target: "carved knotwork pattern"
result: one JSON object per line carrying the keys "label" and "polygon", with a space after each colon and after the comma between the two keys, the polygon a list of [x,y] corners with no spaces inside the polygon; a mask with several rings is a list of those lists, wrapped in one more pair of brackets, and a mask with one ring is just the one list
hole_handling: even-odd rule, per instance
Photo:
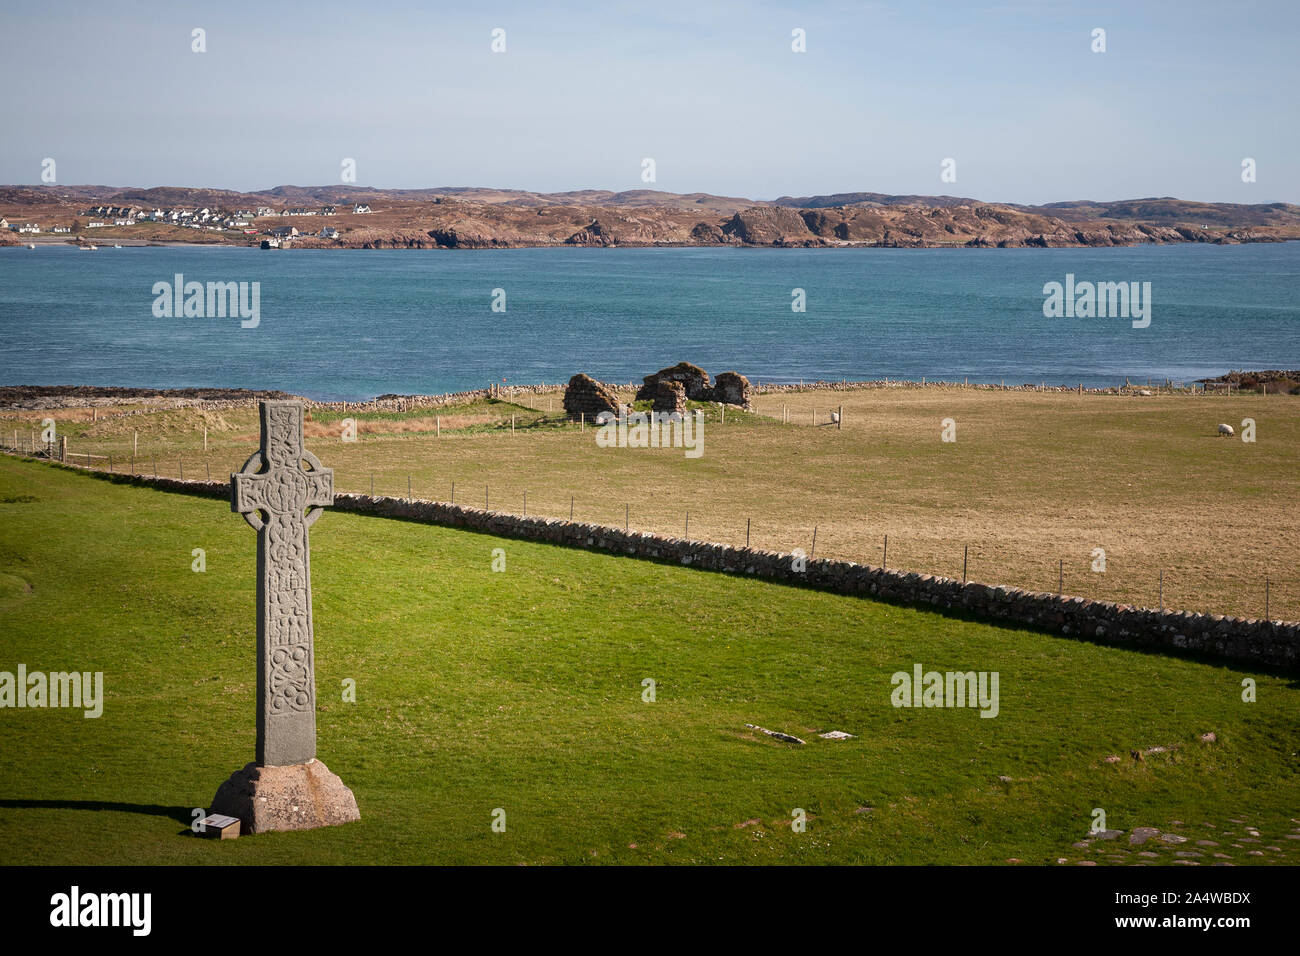
{"label": "carved knotwork pattern", "polygon": [[277,647],[271,650],[268,702],[269,711],[272,716],[293,712],[310,712],[314,709],[313,664],[310,643]]}
{"label": "carved knotwork pattern", "polygon": [[266,638],[270,661],[268,704],[272,715],[293,711],[308,711],[314,708],[311,613],[309,604],[306,527],[301,515],[295,513],[272,516],[263,533],[267,535],[267,607]]}
{"label": "carved knotwork pattern", "polygon": [[[315,711],[314,674],[310,596],[308,527],[318,511],[307,515],[307,510],[333,503],[332,470],[321,467],[315,457],[303,449],[301,406],[293,404],[266,404],[262,446],[242,472],[233,476],[233,510],[243,513],[258,531],[263,552],[264,637],[266,709],[269,717]],[[304,460],[312,467],[304,472]]]}

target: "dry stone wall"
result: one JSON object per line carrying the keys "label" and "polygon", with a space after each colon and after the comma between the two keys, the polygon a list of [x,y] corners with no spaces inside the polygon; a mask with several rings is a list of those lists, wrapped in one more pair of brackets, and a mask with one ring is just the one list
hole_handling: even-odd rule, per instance
{"label": "dry stone wall", "polygon": [[[827,559],[805,561],[805,571],[795,571],[794,555],[663,536],[559,519],[520,516],[439,502],[344,493],[335,494],[335,510],[467,529],[499,536],[554,544],[758,578],[909,605],[926,606],[988,620],[1026,626],[1101,643],[1194,654],[1300,672],[1300,623],[1238,618],[1171,610],[1157,610],[946,578]],[[67,468],[117,482],[224,500],[231,496],[228,482],[114,474],[54,463],[51,467]]]}

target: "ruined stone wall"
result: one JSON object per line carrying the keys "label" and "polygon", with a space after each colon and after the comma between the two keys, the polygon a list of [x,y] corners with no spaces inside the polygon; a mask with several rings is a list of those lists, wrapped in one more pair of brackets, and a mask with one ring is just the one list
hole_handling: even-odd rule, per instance
{"label": "ruined stone wall", "polygon": [[655,413],[684,415],[686,410],[686,391],[684,386],[679,382],[663,380],[657,383],[654,396],[652,409]]}
{"label": "ruined stone wall", "polygon": [[734,372],[729,371],[721,373],[717,376],[713,390],[713,400],[725,404],[740,406],[747,410],[751,410],[751,384],[746,377]]}
{"label": "ruined stone wall", "polygon": [[617,398],[610,389],[583,373],[578,373],[571,378],[565,390],[563,398],[563,407],[569,418],[577,420],[582,416],[594,421],[601,412],[617,413],[619,404]]}
{"label": "ruined stone wall", "polygon": [[712,400],[712,389],[709,375],[704,369],[687,362],[680,362],[676,365],[662,369],[644,378],[643,383],[636,396],[636,401],[654,401],[659,383],[666,381],[679,383],[683,386],[686,398],[692,400]]}

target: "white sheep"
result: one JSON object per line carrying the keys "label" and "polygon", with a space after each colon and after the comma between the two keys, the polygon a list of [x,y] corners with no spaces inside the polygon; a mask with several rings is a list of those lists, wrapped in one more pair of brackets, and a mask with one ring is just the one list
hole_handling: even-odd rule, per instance
{"label": "white sheep", "polygon": [[1220,423],[1217,430],[1219,436],[1228,437],[1232,437],[1235,433],[1233,427],[1225,423]]}

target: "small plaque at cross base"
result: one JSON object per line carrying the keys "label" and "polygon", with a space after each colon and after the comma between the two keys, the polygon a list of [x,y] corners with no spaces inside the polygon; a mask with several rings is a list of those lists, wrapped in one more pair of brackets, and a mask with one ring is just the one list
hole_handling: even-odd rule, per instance
{"label": "small plaque at cross base", "polygon": [[200,821],[200,835],[213,839],[236,839],[240,834],[241,822],[238,818],[221,814],[210,814]]}
{"label": "small plaque at cross base", "polygon": [[260,401],[261,446],[231,478],[231,507],[257,531],[257,673],[256,760],[231,776],[218,790],[211,811],[239,819],[246,833],[317,828],[360,819],[353,793],[316,756],[314,653],[308,529],[333,500],[333,474],[303,444],[303,405],[296,401]]}

